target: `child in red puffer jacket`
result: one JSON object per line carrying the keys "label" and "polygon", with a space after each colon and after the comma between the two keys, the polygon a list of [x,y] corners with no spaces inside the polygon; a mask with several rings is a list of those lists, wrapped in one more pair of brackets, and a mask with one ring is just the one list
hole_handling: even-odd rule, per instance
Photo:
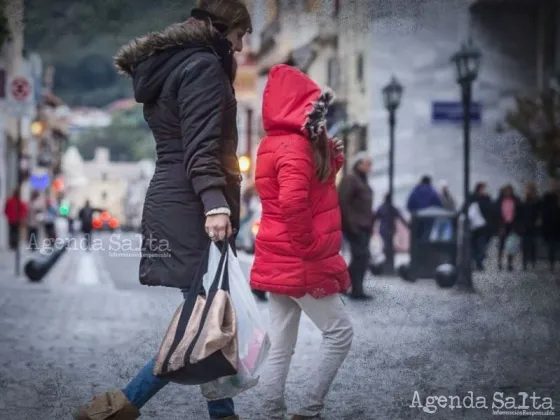
{"label": "child in red puffer jacket", "polygon": [[340,254],[342,240],[341,221],[335,178],[343,163],[342,142],[327,138],[325,116],[334,95],[329,91],[323,92],[308,76],[290,66],[280,65],[270,70],[263,100],[263,122],[266,134],[259,147],[256,165],[256,187],[262,203],[261,222],[255,245],[255,258],[251,274],[251,285],[254,289],[269,293],[270,331],[272,345],[269,356],[270,371],[264,375],[266,395],[264,413],[266,419],[285,418],[284,388],[292,353],[296,343],[301,312],[305,312],[323,333],[324,341],[317,358],[319,362],[303,406],[292,419],[318,418],[323,407],[323,401],[338,370],[351,346],[353,331],[339,294],[346,291],[350,285],[346,262]]}

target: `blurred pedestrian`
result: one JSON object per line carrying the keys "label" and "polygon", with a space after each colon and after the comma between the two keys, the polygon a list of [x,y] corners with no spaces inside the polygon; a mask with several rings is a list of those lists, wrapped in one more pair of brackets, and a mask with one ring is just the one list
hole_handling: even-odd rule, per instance
{"label": "blurred pedestrian", "polygon": [[434,188],[432,184],[432,179],[429,175],[424,175],[418,184],[414,187],[409,196],[407,202],[407,209],[411,214],[430,207],[443,207],[443,203],[438,193]]}
{"label": "blurred pedestrian", "polygon": [[86,242],[86,250],[90,251],[92,243],[93,220],[95,212],[101,211],[101,209],[95,208],[92,207],[90,201],[86,200],[84,207],[81,208],[78,214],[78,217],[80,221],[82,234],[83,234]]}
{"label": "blurred pedestrian", "polygon": [[[387,255],[387,250],[390,244],[390,241],[394,243],[397,231],[396,227],[399,220],[404,226],[409,227],[408,221],[403,216],[399,209],[395,206],[391,204],[391,197],[389,193],[387,193],[384,198],[384,203],[376,210],[375,218],[379,223],[379,233],[383,242],[383,251],[386,257]],[[391,223],[393,223],[393,230],[391,227]],[[391,236],[391,229],[394,233]]]}
{"label": "blurred pedestrian", "polygon": [[33,190],[31,193],[28,209],[27,228],[28,249],[35,251],[40,248],[38,242],[40,237],[39,232],[42,224],[43,216],[45,209],[45,205],[43,200],[41,200],[41,195],[39,191]]}
{"label": "blurred pedestrian", "polygon": [[20,243],[20,229],[27,219],[28,207],[24,200],[20,198],[19,190],[15,189],[10,197],[5,201],[4,212],[8,223],[9,239],[9,246],[11,250],[16,250]]}
{"label": "blurred pedestrian", "polygon": [[449,189],[449,185],[448,185],[447,181],[440,181],[440,199],[444,208],[449,211],[454,212],[458,209],[457,208],[455,200]]}
{"label": "blurred pedestrian", "polygon": [[267,135],[260,144],[257,157],[256,185],[263,204],[261,227],[257,236],[256,254],[251,274],[251,286],[257,289],[270,292],[269,298],[271,347],[268,358],[268,370],[263,374],[264,410],[260,418],[269,420],[284,419],[287,411],[284,397],[286,380],[297,339],[302,310],[323,333],[323,342],[316,357],[318,364],[309,376],[310,382],[300,408],[291,420],[318,419],[324,406],[324,400],[336,375],[350,348],[353,335],[351,322],[337,293],[346,291],[350,284],[346,264],[339,252],[342,238],[339,208],[336,191],[335,178],[343,163],[342,141],[329,141],[326,130],[326,112],[333,99],[331,91],[321,92],[320,88],[301,71],[285,65],[278,65],[269,72],[263,106],[263,122]]}
{"label": "blurred pedestrian", "polygon": [[[210,242],[229,239],[234,250],[236,244],[231,232],[239,229],[241,176],[237,156],[236,101],[233,88],[234,70],[233,53],[242,51],[244,34],[252,31],[251,16],[242,0],[198,0],[197,7],[186,22],[174,24],[158,32],[154,32],[133,41],[118,52],[115,61],[119,71],[132,77],[135,99],[143,104],[144,114],[155,138],[158,157],[155,171],[146,195],[142,218],[143,254],[140,263],[140,282],[145,285],[173,287],[182,290],[186,296]],[[154,363],[153,358],[123,390],[115,390],[98,396],[77,416],[79,420],[135,419],[140,416],[140,409],[169,382],[153,375]],[[208,401],[209,416],[213,419],[237,419],[232,399]]]}
{"label": "blurred pedestrian", "polygon": [[57,237],[56,230],[56,223],[58,212],[51,199],[47,199],[46,202],[44,211],[43,216],[44,225],[43,225],[45,236],[46,241],[50,246],[54,246]]}
{"label": "blurred pedestrian", "polygon": [[[508,184],[501,189],[497,201],[498,223],[498,269],[502,271],[503,265],[503,258],[504,250],[506,250],[507,267],[508,271],[513,271],[514,258],[517,251],[516,246],[520,233],[521,200],[515,194],[513,187]],[[513,245],[506,247],[506,242]]]}
{"label": "blurred pedestrian", "polygon": [[549,189],[544,195],[541,202],[541,222],[542,236],[547,247],[549,261],[551,270],[554,271],[557,263],[560,257],[560,179],[551,179]]}
{"label": "blurred pedestrian", "polygon": [[373,191],[368,182],[368,178],[372,167],[372,161],[368,153],[364,151],[355,155],[352,161],[352,172],[344,176],[339,185],[339,196],[342,219],[342,229],[345,237],[350,245],[351,261],[348,268],[351,278],[352,290],[349,296],[354,299],[368,300],[372,298],[364,292],[363,282],[369,266],[371,257],[370,250],[370,243],[372,236],[375,222],[373,208]]}
{"label": "blurred pedestrian", "polygon": [[487,254],[487,248],[493,233],[495,222],[495,216],[494,205],[491,198],[488,193],[487,184],[484,182],[480,182],[475,185],[474,193],[470,199],[468,213],[471,229],[471,252],[477,271],[484,271],[484,264]]}
{"label": "blurred pedestrian", "polygon": [[530,181],[526,186],[524,199],[520,206],[520,218],[519,222],[522,239],[522,257],[523,269],[527,270],[529,263],[534,270],[537,262],[537,247],[538,223],[540,220],[540,210],[541,204],[536,184]]}

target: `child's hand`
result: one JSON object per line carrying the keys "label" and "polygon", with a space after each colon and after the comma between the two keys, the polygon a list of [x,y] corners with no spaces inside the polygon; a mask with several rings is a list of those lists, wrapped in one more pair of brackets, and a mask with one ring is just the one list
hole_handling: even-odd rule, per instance
{"label": "child's hand", "polygon": [[332,141],[334,146],[334,150],[337,155],[343,154],[344,150],[344,145],[342,140],[336,137],[335,137],[330,140]]}

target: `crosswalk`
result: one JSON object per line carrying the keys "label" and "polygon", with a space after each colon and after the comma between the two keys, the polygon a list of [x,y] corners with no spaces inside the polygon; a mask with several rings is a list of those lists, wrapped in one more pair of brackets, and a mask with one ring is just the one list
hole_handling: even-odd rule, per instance
{"label": "crosswalk", "polygon": [[68,250],[60,259],[47,275],[43,282],[48,285],[70,287],[95,287],[114,288],[114,285],[109,274],[105,269],[102,256],[94,252]]}

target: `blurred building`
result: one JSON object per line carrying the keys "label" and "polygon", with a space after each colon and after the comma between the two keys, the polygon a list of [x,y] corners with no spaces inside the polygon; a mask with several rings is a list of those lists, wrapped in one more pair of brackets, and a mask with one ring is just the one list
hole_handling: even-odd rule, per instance
{"label": "blurred building", "polygon": [[97,148],[93,160],[85,162],[76,147],[72,146],[68,148],[63,158],[63,169],[65,181],[65,197],[71,202],[72,216],[76,216],[79,209],[89,200],[93,206],[108,210],[124,224],[128,219],[136,217],[136,213],[131,210],[131,206],[138,204],[140,210],[143,204],[143,195],[153,174],[154,163],[150,161],[130,162],[111,162],[108,148]]}
{"label": "blurred building", "polygon": [[518,187],[532,178],[544,183],[543,167],[533,159],[526,140],[516,133],[500,131],[506,114],[516,94],[536,94],[538,90],[546,88],[551,75],[560,68],[560,8],[558,0],[404,0],[307,1],[272,0],[255,3],[252,11],[255,29],[253,45],[258,52],[259,94],[261,99],[268,69],[277,64],[284,63],[296,66],[322,85],[330,85],[336,92],[338,101],[329,118],[330,132],[344,138],[348,157],[360,150],[370,150],[375,162],[373,180],[378,201],[388,189],[388,118],[381,91],[394,73],[405,88],[401,106],[397,112],[395,186],[397,203],[403,204],[407,194],[423,173],[431,174],[435,181],[445,179],[456,196],[462,197],[463,167],[463,128],[456,114],[461,105],[459,88],[450,58],[469,37],[483,52],[483,60],[480,75],[474,86],[473,98],[480,113],[474,117],[472,132],[472,182],[488,181],[493,193],[503,184],[511,182]]}
{"label": "blurred building", "polygon": [[[4,203],[7,197],[18,186],[18,177],[21,172],[21,192],[23,200],[28,200],[30,191],[36,189],[42,191],[45,198],[56,198],[52,186],[56,176],[60,171],[60,157],[68,139],[67,121],[68,109],[64,104],[52,91],[53,68],[43,69],[41,57],[37,54],[24,51],[24,0],[10,0],[1,4],[3,14],[7,19],[8,35],[0,46],[0,173],[0,203]],[[6,81],[13,75],[21,75],[29,79],[32,89],[32,104],[27,115],[19,120],[6,112]],[[0,215],[0,249],[6,245],[6,224],[3,211]],[[18,159],[18,142],[21,138],[21,159]]]}
{"label": "blurred building", "polygon": [[519,187],[522,183],[535,178],[543,181],[543,172],[531,156],[527,142],[514,132],[502,133],[498,130],[515,94],[534,94],[545,87],[554,69],[560,68],[560,6],[557,0],[427,0],[411,2],[406,0],[374,1],[357,0],[353,2],[340,2],[339,21],[339,49],[345,98],[349,120],[363,121],[367,134],[367,147],[375,158],[375,182],[378,200],[388,188],[387,170],[388,140],[388,116],[384,106],[381,90],[394,73],[405,88],[401,106],[397,112],[396,151],[396,178],[397,202],[403,203],[407,193],[424,173],[432,174],[435,180],[446,179],[455,194],[462,197],[463,167],[463,133],[461,123],[434,112],[435,107],[444,105],[451,108],[460,104],[460,92],[450,58],[470,36],[483,54],[481,72],[474,86],[473,99],[480,108],[480,120],[474,122],[472,137],[472,182],[489,181],[493,193],[508,181]]}
{"label": "blurred building", "polygon": [[[255,2],[252,11],[253,20],[255,29],[253,45],[257,52],[259,81],[258,82],[259,98],[258,107],[258,120],[261,121],[262,96],[269,71],[276,64],[286,64],[294,66],[308,74],[322,87],[330,86],[337,94],[337,100],[331,109],[330,126],[346,121],[344,97],[338,94],[340,89],[340,66],[338,58],[338,43],[337,16],[340,2],[333,0],[320,1],[316,0],[297,1],[285,0],[270,1]],[[260,137],[264,135],[261,124]]]}

